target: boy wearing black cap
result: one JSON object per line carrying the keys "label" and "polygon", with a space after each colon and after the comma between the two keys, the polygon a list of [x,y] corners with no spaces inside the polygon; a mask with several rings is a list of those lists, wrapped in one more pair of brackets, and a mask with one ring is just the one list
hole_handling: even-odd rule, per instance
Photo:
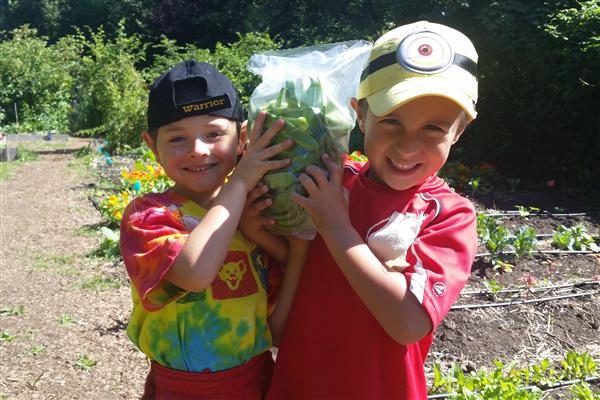
{"label": "boy wearing black cap", "polygon": [[[269,142],[284,124],[280,121],[261,135],[263,114],[254,126],[246,149],[246,129],[243,112],[237,93],[229,79],[208,64],[188,60],[177,65],[155,81],[149,93],[148,114],[148,130],[142,137],[174,183],[173,187],[162,193],[151,193],[135,199],[125,210],[121,225],[121,250],[132,286],[133,309],[127,332],[130,339],[151,361],[151,369],[146,381],[143,399],[190,399],[203,398],[220,399],[241,398],[258,399],[264,396],[272,368],[271,337],[267,321],[268,260],[256,244],[272,251],[274,258],[282,263],[286,249],[278,239],[257,228],[248,229],[252,242],[237,229],[248,198],[248,205],[264,192],[264,188],[254,189],[265,172],[288,165],[289,160],[273,160],[269,159],[292,145],[291,141],[268,147]],[[265,203],[258,202],[248,207],[256,217]]]}
{"label": "boy wearing black cap", "polygon": [[460,32],[443,25],[422,21],[393,29],[376,41],[361,79],[357,99],[352,100],[360,129],[365,136],[364,148],[369,161],[365,163],[346,161],[343,169],[324,156],[329,173],[311,165],[300,179],[309,196],[294,195],[294,201],[307,208],[320,234],[311,244],[279,349],[268,399],[427,399],[424,364],[434,333],[467,281],[476,248],[475,211],[470,202],[453,191],[437,174],[447,159],[450,149],[476,114],[477,86],[476,72],[477,54],[470,40]]}

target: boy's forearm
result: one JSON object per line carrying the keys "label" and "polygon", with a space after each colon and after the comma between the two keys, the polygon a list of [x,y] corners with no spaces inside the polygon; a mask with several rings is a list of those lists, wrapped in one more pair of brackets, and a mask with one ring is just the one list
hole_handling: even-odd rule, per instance
{"label": "boy's forearm", "polygon": [[237,229],[242,211],[245,203],[246,194],[244,186],[233,181],[223,187],[200,222],[191,232],[165,278],[178,286],[190,291],[201,291],[209,287],[216,276],[227,254],[232,239]]}
{"label": "boy's forearm", "polygon": [[288,254],[288,247],[287,242],[284,237],[271,234],[263,230],[261,234],[248,238],[255,242],[257,246],[267,253],[273,259],[280,263],[284,263],[286,261]]}
{"label": "boy's forearm", "polygon": [[324,229],[320,233],[341,270],[356,293],[384,329],[393,339],[402,344],[414,343],[431,331],[432,327],[428,314],[408,288],[408,283],[403,273],[388,270],[376,257],[354,228],[350,226],[344,229],[340,228],[333,230]]}

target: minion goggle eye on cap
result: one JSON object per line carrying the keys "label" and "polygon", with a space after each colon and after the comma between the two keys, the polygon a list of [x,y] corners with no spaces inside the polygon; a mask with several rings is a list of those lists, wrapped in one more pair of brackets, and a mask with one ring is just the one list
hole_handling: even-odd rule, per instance
{"label": "minion goggle eye on cap", "polygon": [[395,51],[381,56],[370,62],[361,75],[361,81],[365,79],[371,74],[379,70],[394,64],[399,64],[406,69],[421,74],[436,74],[442,72],[451,66],[456,65],[464,69],[476,78],[477,74],[477,63],[473,60],[463,55],[455,53],[448,41],[436,33],[429,31],[420,31],[409,35],[402,40],[398,45]]}

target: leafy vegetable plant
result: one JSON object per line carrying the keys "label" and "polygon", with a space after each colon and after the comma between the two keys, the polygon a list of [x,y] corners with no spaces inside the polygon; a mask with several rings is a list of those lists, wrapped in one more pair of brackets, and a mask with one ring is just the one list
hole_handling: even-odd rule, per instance
{"label": "leafy vegetable plant", "polygon": [[595,242],[593,237],[587,233],[586,227],[581,224],[576,225],[568,228],[561,224],[553,234],[552,241],[553,246],[559,249],[575,251],[582,251],[589,250],[599,252],[600,248]]}

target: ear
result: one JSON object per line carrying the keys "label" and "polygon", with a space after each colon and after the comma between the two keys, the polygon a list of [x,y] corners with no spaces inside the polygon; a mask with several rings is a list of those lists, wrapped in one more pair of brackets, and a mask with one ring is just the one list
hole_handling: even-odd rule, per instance
{"label": "ear", "polygon": [[144,131],[142,134],[142,138],[145,144],[150,148],[153,153],[155,157],[157,162],[160,164],[160,160],[156,144],[156,142],[152,136],[148,131]]}
{"label": "ear", "polygon": [[246,147],[248,138],[247,133],[247,120],[241,124],[238,141],[237,155],[242,155]]}
{"label": "ear", "polygon": [[364,126],[365,124],[365,116],[362,109],[361,108],[357,99],[353,97],[351,99],[351,106],[354,110],[356,112],[359,129],[364,135],[365,132]]}

